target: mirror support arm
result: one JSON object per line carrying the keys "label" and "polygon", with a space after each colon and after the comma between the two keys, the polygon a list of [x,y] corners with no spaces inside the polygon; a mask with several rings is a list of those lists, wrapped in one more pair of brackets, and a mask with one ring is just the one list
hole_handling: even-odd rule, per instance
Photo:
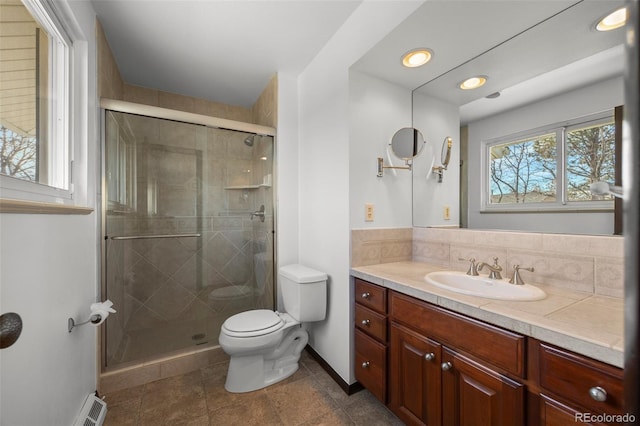
{"label": "mirror support arm", "polygon": [[438,179],[437,181],[438,183],[442,183],[443,179],[443,174],[444,170],[448,170],[446,166],[438,166],[436,167],[432,167],[432,173],[434,173],[438,175]]}
{"label": "mirror support arm", "polygon": [[377,177],[383,177],[383,170],[386,169],[399,169],[410,170],[412,169],[410,161],[406,161],[406,165],[404,166],[386,166],[384,165],[384,161],[382,157],[378,157],[377,160]]}

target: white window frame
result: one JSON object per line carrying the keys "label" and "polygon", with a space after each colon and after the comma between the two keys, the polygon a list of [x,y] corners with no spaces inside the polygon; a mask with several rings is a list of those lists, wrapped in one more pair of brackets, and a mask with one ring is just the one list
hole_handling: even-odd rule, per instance
{"label": "white window frame", "polygon": [[[614,211],[614,200],[592,201],[568,201],[566,187],[566,143],[565,139],[567,132],[577,128],[583,127],[587,124],[603,123],[614,119],[614,109],[609,110],[528,130],[521,132],[487,140],[482,140],[481,145],[481,213],[528,212],[579,212]],[[556,162],[557,166],[556,175],[556,202],[550,202],[498,204],[490,204],[490,185],[491,173],[490,169],[491,155],[491,150],[493,146],[556,132]]]}
{"label": "white window frame", "polygon": [[74,191],[72,176],[73,153],[74,151],[72,126],[73,94],[72,86],[74,65],[74,53],[73,42],[69,36],[68,30],[58,17],[54,4],[51,0],[22,0],[23,4],[50,36],[50,57],[48,77],[49,96],[47,133],[50,140],[47,159],[49,172],[47,184],[29,181],[0,174],[0,188],[1,198],[31,201],[39,201],[72,204]]}

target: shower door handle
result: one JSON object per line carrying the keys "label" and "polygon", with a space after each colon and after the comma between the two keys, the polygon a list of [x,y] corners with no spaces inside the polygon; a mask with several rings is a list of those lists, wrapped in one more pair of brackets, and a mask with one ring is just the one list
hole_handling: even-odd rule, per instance
{"label": "shower door handle", "polygon": [[145,239],[149,239],[172,238],[195,237],[201,237],[201,234],[197,233],[192,234],[169,234],[149,235],[145,235],[123,236],[115,236],[109,238],[112,240],[124,240]]}

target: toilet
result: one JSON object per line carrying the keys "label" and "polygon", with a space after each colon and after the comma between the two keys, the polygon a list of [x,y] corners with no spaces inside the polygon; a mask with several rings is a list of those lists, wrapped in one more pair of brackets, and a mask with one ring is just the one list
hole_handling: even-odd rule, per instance
{"label": "toilet", "polygon": [[230,356],[230,360],[225,387],[227,391],[235,393],[249,392],[263,388],[283,380],[296,372],[301,352],[308,342],[308,332],[301,327],[301,323],[325,320],[326,313],[327,274],[298,264],[284,266],[279,269],[280,285],[283,298],[285,313],[263,309],[251,310],[231,316],[222,325],[219,338],[219,343],[223,350]]}

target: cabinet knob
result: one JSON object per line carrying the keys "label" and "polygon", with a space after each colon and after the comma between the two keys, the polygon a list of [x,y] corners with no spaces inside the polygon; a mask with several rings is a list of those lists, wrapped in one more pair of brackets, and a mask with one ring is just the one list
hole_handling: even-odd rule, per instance
{"label": "cabinet knob", "polygon": [[607,393],[605,389],[599,386],[597,386],[589,389],[589,396],[596,401],[602,402],[607,400]]}
{"label": "cabinet knob", "polygon": [[362,298],[365,299],[369,299],[370,297],[370,293],[368,292],[366,292],[362,294]]}
{"label": "cabinet knob", "polygon": [[370,322],[370,320],[369,319],[365,319],[361,321],[361,324],[364,326],[369,326]]}
{"label": "cabinet knob", "polygon": [[441,369],[444,371],[448,371],[454,366],[450,363],[452,362],[445,362],[441,364]]}
{"label": "cabinet knob", "polygon": [[370,362],[368,361],[366,361],[362,363],[362,368],[369,368],[370,364]]}
{"label": "cabinet knob", "polygon": [[435,358],[435,354],[432,352],[424,355],[425,360],[430,361],[431,361]]}

